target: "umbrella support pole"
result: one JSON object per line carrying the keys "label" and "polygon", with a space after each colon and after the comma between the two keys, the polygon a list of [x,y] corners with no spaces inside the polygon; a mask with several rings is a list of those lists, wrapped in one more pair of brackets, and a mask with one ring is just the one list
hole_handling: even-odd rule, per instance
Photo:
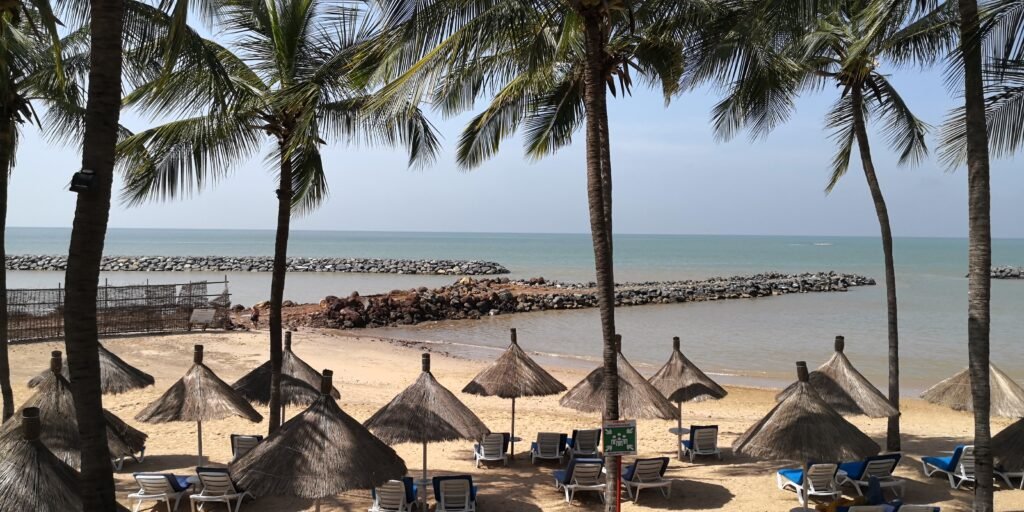
{"label": "umbrella support pole", "polygon": [[280,424],[284,425],[282,424],[285,422],[286,406],[283,402],[281,406]]}
{"label": "umbrella support pole", "polygon": [[202,421],[198,419],[197,424],[197,430],[198,452],[198,460],[197,467],[202,466],[203,464],[203,438]]}
{"label": "umbrella support pole", "polygon": [[622,486],[620,481],[622,473],[622,456],[616,456],[617,470],[616,475],[616,511],[621,512],[621,508],[622,500],[621,496]]}
{"label": "umbrella support pole", "polygon": [[421,511],[427,511],[427,496],[428,490],[426,486],[428,481],[427,462],[427,442],[423,441],[423,462],[422,477],[420,489],[420,495],[422,499]]}
{"label": "umbrella support pole", "polygon": [[321,508],[320,507],[321,502],[319,498],[315,500],[315,506],[314,508],[315,512],[320,512]]}
{"label": "umbrella support pole", "polygon": [[683,460],[682,439],[682,402],[677,402],[678,407],[677,428],[677,443],[676,443],[678,458],[681,462]]}
{"label": "umbrella support pole", "polygon": [[509,458],[514,461],[515,455],[515,409],[516,399],[514,396],[511,400],[512,407],[510,440],[510,453]]}

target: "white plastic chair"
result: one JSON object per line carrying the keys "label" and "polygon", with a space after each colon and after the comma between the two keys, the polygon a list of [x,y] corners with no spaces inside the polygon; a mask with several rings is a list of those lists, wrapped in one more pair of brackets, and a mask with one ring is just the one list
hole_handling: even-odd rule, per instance
{"label": "white plastic chair", "polygon": [[245,497],[254,498],[251,494],[245,491],[239,491],[234,485],[227,470],[219,468],[197,468],[197,474],[202,486],[202,492],[190,496],[190,503],[192,512],[197,512],[197,506],[201,510],[204,503],[225,503],[229,512],[238,512]]}
{"label": "white plastic chair", "polygon": [[572,446],[569,451],[573,457],[580,457],[584,458],[591,457],[600,457],[599,445],[601,433],[601,429],[589,429],[587,430],[579,430],[574,432]]}
{"label": "white plastic chair", "polygon": [[605,502],[604,493],[607,487],[602,472],[604,462],[600,459],[573,459],[565,470],[556,471],[555,476],[556,489],[564,490],[566,502],[571,503],[574,498],[575,492],[582,491],[589,491],[598,492],[601,501]]}
{"label": "white plastic chair", "polygon": [[437,503],[436,512],[476,512],[476,503],[471,494],[471,485],[469,481],[464,479],[452,479],[450,480],[444,480],[439,483],[440,489],[440,496]]}
{"label": "white plastic chair", "polygon": [[232,462],[235,462],[254,448],[263,440],[263,436],[257,435],[249,435],[231,434]]}
{"label": "white plastic chair", "polygon": [[481,443],[474,446],[474,454],[476,466],[479,469],[481,461],[492,462],[501,462],[506,466],[508,461],[508,456],[505,452],[505,438],[504,434],[498,433],[491,433],[484,436]]}
{"label": "white plastic chair", "polygon": [[412,510],[416,503],[408,503],[405,485],[401,480],[391,480],[383,485],[374,490],[374,501],[373,505],[367,512],[408,512]]}
{"label": "white plastic chair", "polygon": [[623,474],[622,483],[626,490],[628,495],[635,503],[638,499],[641,490],[647,488],[658,488],[666,499],[671,496],[672,480],[663,478],[668,465],[669,459],[665,458],[637,459],[632,466],[632,474],[628,480]]}
{"label": "white plastic chair", "polygon": [[808,498],[812,496],[826,497],[832,499],[838,498],[841,494],[835,479],[838,468],[838,464],[830,463],[826,464],[821,463],[810,465],[804,476],[807,481],[807,497],[804,493],[803,484],[789,477],[801,470],[780,470],[777,474],[777,483],[780,490],[792,490],[796,492],[798,500],[802,506],[806,507]]}
{"label": "white plastic chair", "polygon": [[531,462],[536,464],[536,460],[561,460],[564,456],[565,449],[564,440],[564,434],[545,432],[537,433],[537,440],[531,445]]}
{"label": "white plastic chair", "polygon": [[[136,500],[133,510],[135,512],[139,511],[143,502],[147,501],[162,502],[167,503],[169,510],[177,511],[181,498],[188,492],[188,488],[176,489],[171,483],[169,478],[176,478],[172,475],[160,474],[137,474],[133,476],[141,488],[138,492],[127,495],[129,500]],[[170,505],[173,500],[173,507]]]}
{"label": "white plastic chair", "polygon": [[946,475],[952,488],[957,489],[966,482],[975,482],[974,445],[968,445],[963,447],[958,459],[956,452],[959,450],[954,450],[953,458],[950,462],[953,467],[942,467],[934,461],[939,460],[932,457],[925,457],[922,459],[923,471],[926,476],[931,476],[936,473],[942,473]]}
{"label": "white plastic chair", "polygon": [[688,455],[691,463],[693,462],[696,456],[716,456],[720,460],[723,458],[720,450],[717,445],[718,435],[718,426],[694,426],[691,428],[692,436],[692,442],[689,440],[682,440],[681,443],[684,456]]}

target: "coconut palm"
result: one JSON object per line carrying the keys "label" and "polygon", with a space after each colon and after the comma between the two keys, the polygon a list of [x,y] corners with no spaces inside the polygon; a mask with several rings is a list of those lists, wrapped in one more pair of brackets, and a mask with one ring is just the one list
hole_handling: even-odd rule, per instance
{"label": "coconut palm", "polygon": [[[826,123],[838,148],[832,162],[832,172],[825,190],[831,192],[848,170],[851,156],[856,146],[871,195],[881,232],[885,271],[889,358],[889,381],[888,398],[894,408],[899,409],[899,352],[896,286],[892,235],[888,210],[876,173],[869,136],[869,123],[874,120],[890,148],[899,154],[899,164],[915,164],[927,154],[925,137],[929,127],[914,115],[887,75],[881,72],[881,62],[909,63],[938,59],[950,44],[951,17],[948,8],[937,9],[926,16],[918,16],[913,5],[901,1],[885,0],[872,2],[854,0],[837,3],[833,10],[821,13],[809,26],[785,30],[784,42],[771,64],[778,72],[770,81],[751,79],[737,81],[727,97],[715,107],[715,128],[721,136],[731,137],[739,126],[751,126],[754,137],[763,135],[789,116],[798,94],[832,85],[839,91],[839,98],[826,115]],[[900,450],[899,419],[897,415],[889,418],[887,450]]]}
{"label": "coconut palm", "polygon": [[[26,92],[26,82],[31,73],[44,60],[50,60],[54,71],[54,79],[61,79],[60,50],[57,33],[57,21],[46,0],[32,0],[25,2],[7,2],[0,9],[0,91],[0,253],[6,255],[4,234],[6,223],[9,177],[14,165],[20,126],[26,123],[38,121],[31,104],[31,99]],[[6,269],[0,269],[0,395],[2,399],[2,411],[0,421],[5,421],[14,415],[13,393],[10,381],[7,340]]]}
{"label": "coconut palm", "polygon": [[[457,154],[460,165],[472,169],[497,152],[502,141],[524,126],[526,154],[538,159],[570,143],[576,129],[586,126],[587,189],[602,337],[606,389],[604,419],[618,419],[617,352],[614,347],[614,290],[611,217],[612,179],[606,93],[629,94],[634,76],[661,87],[667,100],[680,91],[689,49],[699,48],[702,38],[696,27],[718,27],[712,22],[720,9],[712,1],[645,2],[628,9],[621,3],[520,0],[493,4],[445,0],[423,1],[393,0],[382,4],[388,30],[365,58],[392,79],[382,94],[418,101],[427,99],[448,115],[468,109],[478,97],[492,97],[488,106],[472,120],[461,136]],[[609,493],[618,486],[617,464],[609,463]]]}
{"label": "coconut palm", "polygon": [[282,305],[285,282],[288,235],[291,215],[312,211],[328,196],[328,186],[320,149],[327,141],[343,139],[409,146],[410,163],[430,161],[438,146],[432,127],[417,108],[399,104],[375,109],[366,83],[350,72],[347,62],[355,46],[371,34],[363,16],[348,3],[325,0],[228,0],[219,5],[218,27],[232,37],[229,47],[194,34],[190,39],[199,43],[183,46],[171,69],[127,96],[126,102],[156,116],[179,112],[189,117],[144,130],[125,139],[118,148],[127,173],[125,197],[132,204],[155,198],[171,198],[197,190],[219,179],[261,151],[268,137],[273,143],[266,160],[279,179],[277,198],[278,211],[269,317],[272,376],[269,430],[273,432],[280,424],[280,379],[282,359]]}

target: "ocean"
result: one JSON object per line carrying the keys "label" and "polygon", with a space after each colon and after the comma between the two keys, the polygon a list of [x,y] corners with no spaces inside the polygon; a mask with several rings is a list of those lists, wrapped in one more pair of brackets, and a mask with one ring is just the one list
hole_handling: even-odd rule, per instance
{"label": "ocean", "polygon": [[[853,289],[845,293],[809,294],[746,300],[618,308],[616,315],[617,328],[623,335],[623,353],[645,374],[651,373],[668,357],[672,336],[682,337],[684,352],[700,366],[726,383],[781,386],[793,379],[793,362],[801,359],[816,367],[831,354],[834,335],[845,335],[848,355],[866,376],[885,391],[887,342],[881,246],[876,237],[859,237],[615,235],[616,282],[674,280],[778,271],[789,273],[832,270],[873,276],[880,285]],[[965,239],[897,238],[895,242],[900,320],[903,394],[913,395],[966,366],[967,244]],[[593,281],[593,254],[588,234],[411,233],[298,231],[291,234],[289,254],[293,256],[495,260],[513,271],[509,277],[537,277],[565,281]],[[378,335],[449,344],[451,350],[485,356],[507,345],[509,327],[518,328],[520,342],[526,349],[588,367],[597,364],[601,351],[597,310],[578,310],[496,316],[474,321],[445,322],[375,330]],[[107,237],[107,255],[272,255],[274,235],[272,230],[186,230],[112,229]],[[294,273],[288,276],[286,299],[312,303],[327,295],[367,294],[422,286],[439,286],[454,281],[452,276]],[[1024,281],[993,281],[992,318],[992,360],[1016,379],[1024,379]],[[69,230],[58,228],[7,228],[7,254],[63,254],[67,249]],[[267,298],[270,274],[227,273],[234,302],[248,305]],[[224,273],[116,273],[101,276],[111,284],[164,283],[223,278]],[[8,272],[9,288],[54,287],[64,279],[60,272]],[[1024,265],[1024,239],[994,240],[993,259],[995,265]]]}

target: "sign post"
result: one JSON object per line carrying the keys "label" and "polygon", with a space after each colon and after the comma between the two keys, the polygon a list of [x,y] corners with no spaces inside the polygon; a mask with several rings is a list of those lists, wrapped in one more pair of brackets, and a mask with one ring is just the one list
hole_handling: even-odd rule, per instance
{"label": "sign post", "polygon": [[[618,474],[621,478],[621,457],[625,455],[635,456],[637,452],[637,439],[636,420],[613,420],[604,422],[602,436],[605,457],[611,456],[615,457],[619,466]],[[621,510],[621,485],[617,485],[616,498],[616,509]]]}

